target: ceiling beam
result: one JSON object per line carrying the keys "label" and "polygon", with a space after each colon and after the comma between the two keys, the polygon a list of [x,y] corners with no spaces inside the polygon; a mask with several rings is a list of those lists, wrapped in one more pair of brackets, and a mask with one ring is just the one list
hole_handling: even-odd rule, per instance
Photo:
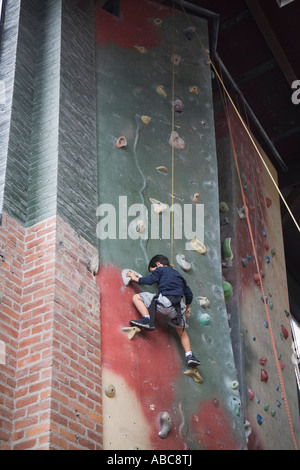
{"label": "ceiling beam", "polygon": [[251,13],[263,35],[275,58],[277,62],[288,82],[289,86],[298,78],[295,73],[292,66],[289,61],[280,43],[267,18],[264,13],[263,9],[260,5],[258,0],[246,0],[246,3]]}

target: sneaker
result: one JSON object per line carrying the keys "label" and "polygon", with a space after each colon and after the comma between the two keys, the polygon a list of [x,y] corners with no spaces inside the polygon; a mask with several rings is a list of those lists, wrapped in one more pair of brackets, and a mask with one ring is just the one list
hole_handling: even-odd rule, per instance
{"label": "sneaker", "polygon": [[140,328],[148,329],[149,330],[153,330],[154,328],[155,327],[150,327],[150,319],[145,317],[144,317],[140,320],[131,320],[130,323],[131,326],[136,326]]}
{"label": "sneaker", "polygon": [[201,363],[193,354],[186,357],[186,362],[188,367],[196,367],[202,364]]}

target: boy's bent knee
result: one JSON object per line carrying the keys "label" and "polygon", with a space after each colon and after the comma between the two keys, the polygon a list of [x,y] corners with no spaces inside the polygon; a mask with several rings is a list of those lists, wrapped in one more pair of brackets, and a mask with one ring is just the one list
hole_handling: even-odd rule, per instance
{"label": "boy's bent knee", "polygon": [[140,295],[141,294],[134,294],[132,298],[133,300],[133,302],[141,300]]}

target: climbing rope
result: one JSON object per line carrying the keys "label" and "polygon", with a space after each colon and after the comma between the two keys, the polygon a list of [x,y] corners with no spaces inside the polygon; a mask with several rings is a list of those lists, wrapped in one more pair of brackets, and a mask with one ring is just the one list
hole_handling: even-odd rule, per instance
{"label": "climbing rope", "polygon": [[[175,92],[175,67],[173,59],[172,61],[172,107],[171,105],[172,113],[172,127],[171,131],[172,139],[171,141],[173,142],[173,138],[175,125],[175,112],[174,108]],[[171,148],[172,174],[171,179],[171,189],[172,205],[173,207],[174,197],[174,191],[175,169],[175,163],[174,146],[172,143]],[[171,264],[173,267],[174,263],[173,261],[174,255],[174,211],[172,207],[171,214]],[[172,25],[172,57],[175,52],[175,15],[174,4],[173,2]]]}
{"label": "climbing rope", "polygon": [[[232,105],[244,128],[250,139],[256,151],[268,174],[275,187],[292,219],[298,230],[300,233],[300,227],[295,218],[283,195],[280,190],[269,169],[264,160],[262,155],[257,146],[241,115],[237,109],[219,73],[218,72],[216,67],[211,59],[209,52],[205,48],[199,35],[195,29],[195,34],[208,59],[210,64],[213,69],[216,76],[221,84],[223,89]],[[187,19],[191,26],[194,26],[190,18],[187,14],[184,8],[182,1],[181,2],[181,7]]]}
{"label": "climbing rope", "polygon": [[[294,327],[289,309],[289,304],[288,297],[278,256],[278,252],[272,228],[272,226],[268,210],[267,198],[265,192],[258,160],[255,153],[255,158],[256,168],[259,178],[260,191],[263,201],[264,208],[267,215],[268,225],[272,240],[272,244],[274,251],[271,256],[270,260],[275,278],[277,289],[280,299],[282,310],[282,315],[284,311],[284,322],[286,327],[290,326],[294,341],[296,337]],[[253,165],[252,168],[252,179],[254,183],[258,204],[260,211],[261,219],[263,222],[265,233],[267,233],[267,225],[262,207],[257,181],[254,174]],[[274,262],[273,257],[276,259],[281,280],[281,285],[284,293],[286,305],[284,306],[276,270]],[[294,363],[295,373],[299,384],[300,380],[298,363]],[[249,131],[250,131],[250,127],[247,110],[244,103],[244,111]],[[291,348],[294,355],[294,349],[291,337],[289,337]],[[299,353],[297,349],[297,343],[295,347],[298,358],[299,357]],[[289,326],[288,323],[288,319],[286,313],[286,311],[290,319]]]}

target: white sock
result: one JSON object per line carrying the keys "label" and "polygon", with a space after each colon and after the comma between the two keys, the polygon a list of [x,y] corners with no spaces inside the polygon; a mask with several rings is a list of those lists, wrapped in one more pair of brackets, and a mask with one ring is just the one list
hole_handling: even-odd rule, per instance
{"label": "white sock", "polygon": [[186,358],[187,357],[191,355],[192,355],[192,351],[189,351],[185,353]]}

